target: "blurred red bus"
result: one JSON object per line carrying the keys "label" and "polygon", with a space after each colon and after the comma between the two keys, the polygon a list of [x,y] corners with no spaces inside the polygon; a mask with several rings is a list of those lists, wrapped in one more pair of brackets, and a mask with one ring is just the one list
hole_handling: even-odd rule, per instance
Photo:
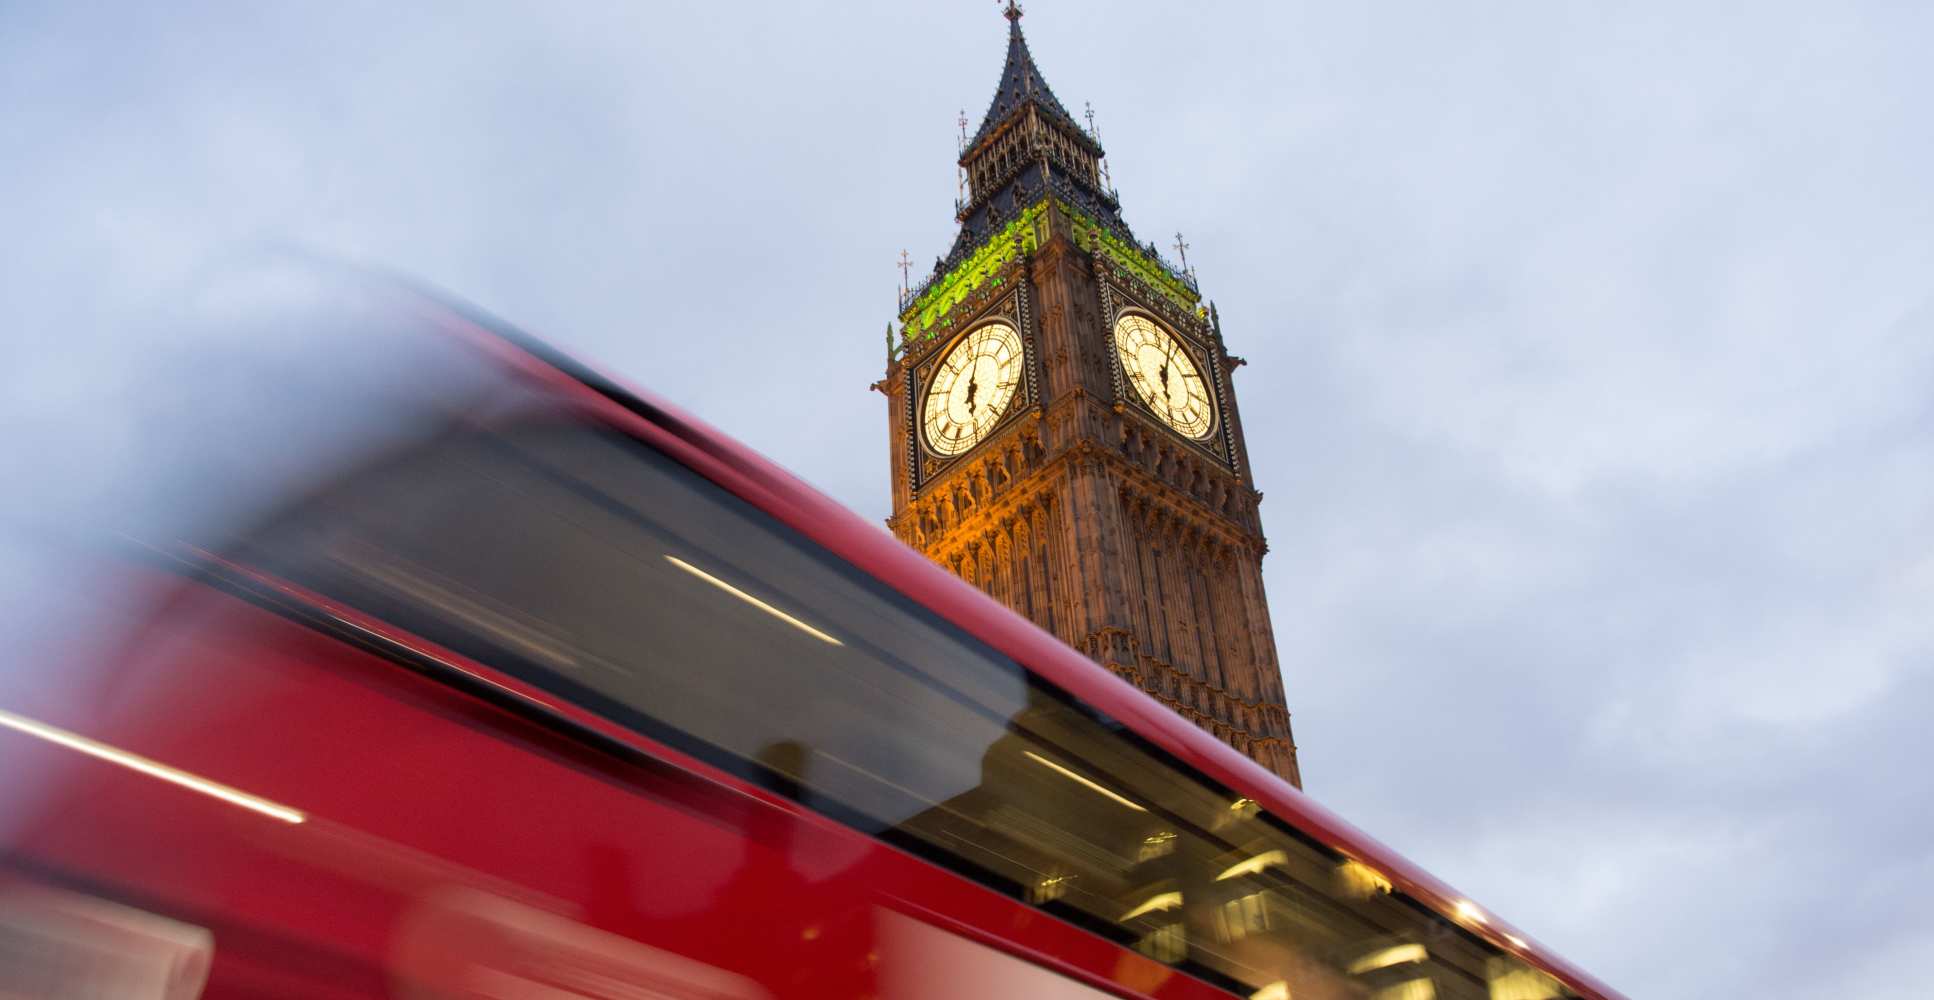
{"label": "blurred red bus", "polygon": [[0,680],[0,996],[959,997],[1539,998],[1617,996],[1141,693],[717,431],[457,305],[381,286],[300,322],[267,321],[238,306],[223,316],[241,335],[158,379],[175,387],[155,409],[173,433],[148,449],[140,527],[128,527],[88,589],[93,619]]}

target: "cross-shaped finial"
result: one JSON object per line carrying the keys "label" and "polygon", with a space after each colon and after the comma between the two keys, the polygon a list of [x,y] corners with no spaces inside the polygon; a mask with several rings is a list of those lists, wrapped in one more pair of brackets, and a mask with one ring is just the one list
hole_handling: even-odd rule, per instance
{"label": "cross-shaped finial", "polygon": [[901,291],[903,298],[910,289],[910,257],[908,251],[903,249],[899,256],[898,266],[902,272],[902,287]]}
{"label": "cross-shaped finial", "polygon": [[1006,5],[1002,15],[1012,22],[1017,23],[1024,13],[1024,9],[1014,0],[1006,0]]}
{"label": "cross-shaped finial", "polygon": [[958,130],[959,138],[958,142],[961,152],[964,152],[967,140],[967,128],[969,121],[963,108],[959,112],[956,122]]}
{"label": "cross-shaped finial", "polygon": [[1178,231],[1175,235],[1176,241],[1174,246],[1177,251],[1181,266],[1186,273],[1188,269],[1186,255],[1186,250],[1191,246],[1184,241],[1182,233]]}
{"label": "cross-shaped finial", "polygon": [[1092,107],[1092,103],[1084,101],[1084,114],[1088,127],[1088,131],[1091,137],[1095,134],[1094,120],[1094,113]]}

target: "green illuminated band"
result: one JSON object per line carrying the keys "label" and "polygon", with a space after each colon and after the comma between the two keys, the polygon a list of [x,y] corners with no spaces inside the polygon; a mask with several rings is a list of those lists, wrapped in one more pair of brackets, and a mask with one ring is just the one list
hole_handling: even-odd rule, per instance
{"label": "green illuminated band", "polygon": [[1198,293],[1132,243],[1121,238],[1063,200],[1045,198],[1031,206],[980,245],[972,254],[928,287],[902,314],[902,345],[932,338],[952,325],[947,318],[953,308],[990,280],[1000,282],[999,274],[1020,254],[1034,252],[1047,235],[1046,217],[1050,202],[1071,220],[1073,243],[1086,252],[1098,248],[1123,274],[1130,275],[1186,311],[1193,313],[1200,298]]}

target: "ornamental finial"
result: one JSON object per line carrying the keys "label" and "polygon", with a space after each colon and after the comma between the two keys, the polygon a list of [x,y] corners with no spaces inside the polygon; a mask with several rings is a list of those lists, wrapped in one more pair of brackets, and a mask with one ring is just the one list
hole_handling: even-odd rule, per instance
{"label": "ornamental finial", "polygon": [[1006,0],[1006,5],[1002,15],[1012,23],[1018,24],[1019,19],[1024,15],[1024,9],[1014,0]]}

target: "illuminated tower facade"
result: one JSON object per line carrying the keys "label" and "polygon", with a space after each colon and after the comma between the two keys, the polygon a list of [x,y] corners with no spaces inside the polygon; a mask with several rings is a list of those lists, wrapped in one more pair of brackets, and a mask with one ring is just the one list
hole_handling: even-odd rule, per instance
{"label": "illuminated tower facade", "polygon": [[890,527],[898,537],[1300,787],[1300,775],[1260,571],[1266,548],[1231,373],[1242,362],[1227,353],[1215,308],[1203,304],[1194,275],[1138,241],[1123,219],[1093,129],[1081,127],[1045,83],[1022,34],[1019,8],[1010,3],[1006,59],[995,95],[978,131],[962,140],[958,238],[927,279],[904,291],[880,389],[887,395],[893,491]]}

